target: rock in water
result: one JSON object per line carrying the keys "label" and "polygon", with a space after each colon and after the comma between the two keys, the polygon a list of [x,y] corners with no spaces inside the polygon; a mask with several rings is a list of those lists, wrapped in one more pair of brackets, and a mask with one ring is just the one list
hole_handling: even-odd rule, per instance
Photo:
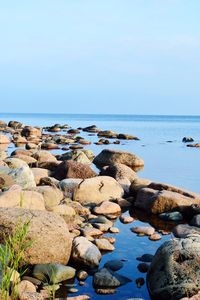
{"label": "rock in water", "polygon": [[12,208],[0,208],[0,242],[3,243],[6,236],[10,235],[14,233],[16,227],[25,223],[29,222],[27,238],[31,243],[30,247],[27,248],[24,252],[24,262],[28,264],[54,263],[67,264],[71,253],[71,240],[67,225],[63,219],[53,213],[43,211]]}
{"label": "rock in water", "polygon": [[175,239],[165,242],[157,251],[150,266],[147,276],[147,282],[149,290],[151,295],[157,299],[170,300],[168,299],[177,300],[186,296],[191,296],[197,293],[200,289],[200,267],[199,269],[200,261],[200,236],[189,236],[184,239]]}
{"label": "rock in water", "polygon": [[87,238],[83,237],[77,237],[73,240],[72,253],[72,257],[75,262],[81,263],[87,266],[91,267],[98,266],[101,258],[101,254],[99,250],[94,244],[87,240]]}
{"label": "rock in water", "polygon": [[118,163],[126,165],[132,168],[133,169],[137,167],[141,167],[144,166],[144,161],[133,153],[123,151],[107,149],[104,149],[101,153],[94,158],[93,163],[100,167],[101,167]]}
{"label": "rock in water", "polygon": [[34,266],[33,272],[33,276],[38,279],[46,283],[46,281],[53,284],[59,283],[61,282],[75,277],[76,270],[74,268],[67,266],[66,266],[59,264],[42,264]]}

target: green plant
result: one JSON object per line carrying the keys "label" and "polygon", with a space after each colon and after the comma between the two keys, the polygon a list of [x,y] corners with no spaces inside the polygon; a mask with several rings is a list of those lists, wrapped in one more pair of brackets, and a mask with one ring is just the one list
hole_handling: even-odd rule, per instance
{"label": "green plant", "polygon": [[16,271],[19,271],[21,276],[23,272],[19,269],[23,266],[24,252],[32,243],[27,239],[27,235],[30,221],[27,221],[22,224],[17,226],[14,232],[11,236],[5,237],[4,245],[0,245],[0,266],[2,274],[1,283],[1,300],[5,300],[9,299],[9,295],[11,295],[12,299],[17,299],[17,291],[16,287],[18,282],[18,279],[16,275]]}

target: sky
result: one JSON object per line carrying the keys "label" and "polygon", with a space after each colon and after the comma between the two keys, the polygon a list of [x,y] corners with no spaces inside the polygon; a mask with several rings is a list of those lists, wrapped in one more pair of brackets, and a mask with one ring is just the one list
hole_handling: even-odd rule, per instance
{"label": "sky", "polygon": [[146,114],[171,114],[200,115],[200,0],[194,0],[28,0],[0,0],[0,112],[9,112],[67,113]]}

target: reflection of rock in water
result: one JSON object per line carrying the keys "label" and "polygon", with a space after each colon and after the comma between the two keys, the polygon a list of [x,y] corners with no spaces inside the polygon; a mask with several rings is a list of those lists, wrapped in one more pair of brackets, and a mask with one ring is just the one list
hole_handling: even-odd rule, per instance
{"label": "reflection of rock in water", "polygon": [[[178,224],[177,222],[165,221],[161,220],[157,215],[151,215],[147,213],[142,210],[131,208],[129,211],[130,216],[134,217],[133,218],[143,222],[148,223],[152,226],[157,230],[162,230],[166,231],[170,233],[174,227]],[[183,223],[185,222],[180,222]]]}

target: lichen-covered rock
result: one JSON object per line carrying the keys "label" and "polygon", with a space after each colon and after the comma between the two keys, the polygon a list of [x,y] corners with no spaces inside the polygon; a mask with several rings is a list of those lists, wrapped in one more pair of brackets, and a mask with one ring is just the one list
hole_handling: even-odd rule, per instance
{"label": "lichen-covered rock", "polygon": [[189,236],[184,239],[174,239],[164,243],[157,251],[155,255],[148,271],[147,278],[147,282],[149,290],[152,296],[158,299],[169,300],[167,299],[177,300],[183,297],[187,296],[191,296],[197,293],[200,289],[200,270],[199,266],[200,262],[200,236]]}
{"label": "lichen-covered rock", "polygon": [[76,271],[74,268],[60,264],[39,264],[35,266],[34,267],[33,272],[33,276],[38,279],[45,283],[48,282],[54,284],[59,283],[61,282],[75,277],[75,273]]}

